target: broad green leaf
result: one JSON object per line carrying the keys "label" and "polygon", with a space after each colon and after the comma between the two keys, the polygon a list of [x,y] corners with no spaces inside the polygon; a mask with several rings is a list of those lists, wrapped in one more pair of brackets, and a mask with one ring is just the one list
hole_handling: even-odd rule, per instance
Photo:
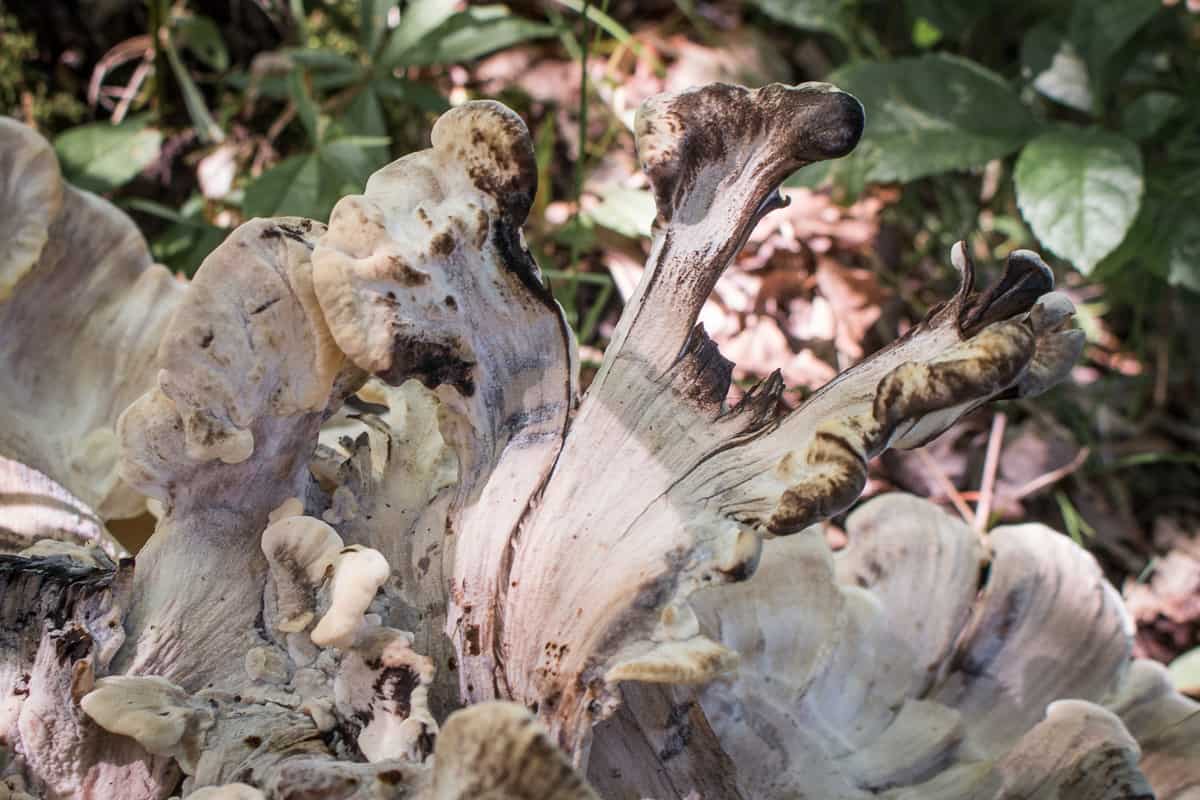
{"label": "broad green leaf", "polygon": [[649,237],[656,214],[656,208],[653,194],[646,190],[617,187],[607,188],[602,194],[600,204],[586,213],[593,222],[629,238]]}
{"label": "broad green leaf", "polygon": [[229,58],[228,51],[216,23],[208,17],[200,15],[189,15],[175,19],[173,23],[174,33],[179,45],[216,72],[222,72],[229,68]]}
{"label": "broad green leaf", "polygon": [[[864,174],[867,181],[907,181],[927,175],[977,166],[1013,152],[1037,132],[1038,124],[1024,104],[1003,78],[966,59],[939,54],[886,62],[857,62],[835,72],[828,80],[857,96],[866,109],[866,131],[857,151],[846,160],[864,161],[870,165]],[[862,172],[862,168],[839,164],[838,169]]]}
{"label": "broad green leaf", "polygon": [[1018,159],[1014,176],[1020,210],[1040,241],[1059,256],[1072,262],[1080,271],[1087,273],[1121,243],[1137,215],[1144,189],[1142,158],[1137,146],[1121,136],[1094,128],[1076,128],[1051,131],[1036,138],[1026,146]]}
{"label": "broad green leaf", "polygon": [[944,35],[952,39],[958,39],[998,5],[998,0],[974,0],[968,3],[961,0],[908,0],[904,3],[908,17],[914,24],[919,20],[923,20]]}
{"label": "broad green leaf", "polygon": [[378,64],[386,73],[395,67],[411,63],[407,58],[407,54],[420,44],[423,39],[454,15],[457,4],[456,0],[413,0],[407,6],[396,29],[391,34],[380,56]]}
{"label": "broad green leaf", "polygon": [[[317,152],[323,166],[331,172],[323,177],[322,194],[326,196],[332,195],[334,201],[347,194],[361,193],[372,172],[380,165],[372,156],[371,151],[376,148],[364,147],[362,143],[354,138],[348,138],[333,141],[326,144]],[[366,141],[379,141],[379,138]]]}
{"label": "broad green leaf", "polygon": [[1162,7],[1162,0],[1074,0],[1069,35],[1087,65],[1094,89],[1106,85],[1105,71],[1111,59]]}
{"label": "broad green leaf", "polygon": [[247,217],[304,216],[319,219],[326,219],[321,213],[320,192],[321,165],[319,157],[314,154],[305,154],[287,158],[262,174],[246,186],[243,202],[243,210]]}
{"label": "broad green leaf", "polygon": [[855,3],[851,0],[752,0],[752,4],[764,14],[774,20],[799,29],[831,34],[844,41],[851,39],[850,29]]}
{"label": "broad green leaf", "polygon": [[296,109],[297,115],[306,131],[311,144],[315,146],[319,144],[322,134],[319,111],[310,91],[306,79],[306,75],[303,71],[293,69],[289,74],[288,78],[289,94]]}
{"label": "broad green leaf", "polygon": [[[339,120],[339,126],[347,135],[375,137],[386,140],[387,128],[379,98],[374,89],[372,81],[357,93]],[[389,150],[386,144],[368,148],[366,155],[374,168],[381,166],[389,160]]]}
{"label": "broad green leaf", "polygon": [[421,81],[410,81],[389,76],[375,79],[370,84],[379,97],[409,105],[422,110],[440,114],[450,108],[448,100],[429,84]]}
{"label": "broad green leaf", "polygon": [[1188,199],[1187,204],[1174,206],[1176,212],[1167,232],[1167,276],[1169,284],[1183,286],[1200,293],[1200,220],[1195,213],[1195,203],[1200,201],[1200,196]]}
{"label": "broad green leaf", "polygon": [[1143,141],[1152,137],[1169,121],[1185,108],[1184,103],[1178,95],[1161,91],[1150,91],[1140,96],[1121,111],[1121,127],[1123,132],[1136,141]]}
{"label": "broad green leaf", "polygon": [[218,143],[224,141],[224,133],[209,111],[203,96],[182,61],[173,42],[168,36],[163,39],[163,50],[171,70],[184,98],[185,106],[193,125],[201,141],[207,143],[213,142]]}
{"label": "broad green leaf", "polygon": [[471,7],[452,16],[409,49],[403,53],[402,63],[412,66],[419,66],[465,62],[524,41],[556,35],[555,27],[515,16],[503,5],[488,5]]}
{"label": "broad green leaf", "polygon": [[211,224],[203,216],[205,200],[199,193],[194,193],[179,210],[141,198],[131,198],[123,204],[128,209],[171,222],[151,243],[151,251],[156,261],[164,264],[174,271],[181,272],[189,277],[193,276],[203,260],[223,241],[230,231]]}
{"label": "broad green leaf", "polygon": [[345,55],[326,49],[291,48],[283,51],[290,59],[295,64],[306,67],[315,72],[354,71],[358,70],[358,64],[352,59]]}
{"label": "broad green leaf", "polygon": [[129,182],[159,157],[163,137],[158,129],[148,127],[149,116],[140,116],[128,119],[119,125],[103,122],[79,126],[68,130],[56,137],[54,144],[65,178],[77,186],[98,193],[108,192]]}
{"label": "broad green leaf", "polygon": [[1195,648],[1175,658],[1168,667],[1168,672],[1172,683],[1176,689],[1191,694],[1200,694],[1200,648]]}
{"label": "broad green leaf", "polygon": [[387,17],[389,10],[397,5],[397,0],[360,0],[360,42],[366,54],[373,54],[381,41],[386,30]]}

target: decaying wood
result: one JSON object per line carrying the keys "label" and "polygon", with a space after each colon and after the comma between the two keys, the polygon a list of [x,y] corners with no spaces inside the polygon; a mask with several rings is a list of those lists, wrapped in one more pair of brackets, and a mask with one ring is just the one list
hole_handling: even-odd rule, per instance
{"label": "decaying wood", "polygon": [[[0,681],[0,797],[161,798],[506,798],[993,797],[1185,797],[1200,790],[1196,705],[1173,692],[1159,669],[1129,659],[1129,620],[1089,556],[1041,527],[997,529],[986,542],[920,500],[877,499],[852,515],[850,548],[834,558],[809,527],[855,502],[875,454],[924,442],[988,399],[1036,395],[1065,376],[1083,342],[1068,326],[1073,310],[1035,253],[1013,252],[999,281],[979,292],[963,246],[953,252],[962,289],[894,344],[846,371],[793,412],[780,414],[778,374],[727,406],[731,367],[696,322],[701,305],[760,217],[782,204],[777,187],[797,167],[850,152],[865,122],[858,101],[826,84],[750,89],[716,85],[651,99],[637,119],[638,148],[659,208],[651,258],[587,395],[578,398],[575,342],[520,233],[537,187],[532,145],[523,121],[497,102],[470,102],[443,115],[429,149],[391,163],[335,208],[328,226],[301,218],[253,219],[233,232],[186,285],[155,264],[131,221],[103,200],[63,184],[49,144],[18,124],[0,119],[0,546]],[[135,563],[106,532],[104,522],[148,507],[161,519]]]}

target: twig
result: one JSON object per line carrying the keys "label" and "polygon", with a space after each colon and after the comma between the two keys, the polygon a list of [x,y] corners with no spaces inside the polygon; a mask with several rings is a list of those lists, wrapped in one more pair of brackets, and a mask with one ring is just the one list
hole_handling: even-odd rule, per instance
{"label": "twig", "polygon": [[143,83],[153,66],[153,51],[148,51],[146,55],[136,68],[128,84],[122,91],[121,98],[114,110],[112,116],[112,123],[119,124],[123,120]]}
{"label": "twig", "polygon": [[972,514],[971,510],[949,478],[937,463],[929,454],[923,446],[914,451],[932,475],[939,486],[952,503],[965,522],[970,524],[972,520]]}
{"label": "twig", "polygon": [[998,413],[993,416],[985,459],[984,470],[980,490],[980,498],[976,508],[973,528],[981,534],[986,531],[993,501],[995,484],[1006,421],[1005,414]]}
{"label": "twig", "polygon": [[1089,447],[1083,447],[1070,462],[1060,467],[1031,480],[1016,490],[1013,494],[1014,500],[1020,500],[1070,475],[1083,465],[1090,455]]}

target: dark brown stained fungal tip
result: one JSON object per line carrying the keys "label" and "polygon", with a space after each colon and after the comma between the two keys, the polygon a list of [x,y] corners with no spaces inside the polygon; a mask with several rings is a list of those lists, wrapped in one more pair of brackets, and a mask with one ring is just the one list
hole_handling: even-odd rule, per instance
{"label": "dark brown stained fungal tip", "polygon": [[1029,311],[1040,297],[1052,291],[1054,287],[1053,272],[1037,254],[1027,250],[1018,250],[1008,255],[1002,278],[966,304],[958,325],[964,336],[970,336],[988,325]]}
{"label": "dark brown stained fungal tip", "polygon": [[1016,381],[1033,355],[1035,342],[1032,331],[1025,324],[1010,324],[1004,331],[1005,336],[979,355],[933,364],[904,363],[882,378],[877,389],[873,412],[875,417],[888,431],[902,421],[914,419],[970,401],[987,399],[999,393]]}
{"label": "dark brown stained fungal tip", "polygon": [[830,517],[850,507],[866,487],[867,477],[866,462],[860,453],[843,436],[819,431],[810,445],[806,460],[813,469],[812,477],[784,491],[777,507],[767,524],[767,528],[773,535],[786,535],[798,532],[819,521]]}
{"label": "dark brown stained fungal tip", "polygon": [[[653,186],[660,215],[669,221],[706,166],[722,163],[725,172],[734,172],[757,151],[766,153],[761,178],[770,192],[793,171],[807,164],[846,155],[859,143],[865,122],[865,113],[858,99],[827,84],[809,83],[793,87],[775,83],[757,90],[723,84],[714,84],[649,101],[639,114],[636,136],[643,167]],[[771,197],[764,191],[763,200]]]}
{"label": "dark brown stained fungal tip", "polygon": [[537,168],[532,139],[523,120],[504,106],[491,101],[478,101],[463,105],[447,113],[443,118],[451,126],[464,124],[471,126],[467,139],[469,144],[464,156],[468,175],[479,190],[493,197],[499,205],[502,213],[512,225],[520,225],[526,218],[537,190]]}

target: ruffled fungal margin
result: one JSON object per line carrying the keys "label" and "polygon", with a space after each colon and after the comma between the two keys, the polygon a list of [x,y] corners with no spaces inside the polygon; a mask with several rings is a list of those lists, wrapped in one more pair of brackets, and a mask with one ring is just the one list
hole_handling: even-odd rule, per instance
{"label": "ruffled fungal margin", "polygon": [[[723,798],[820,791],[789,778],[797,764],[824,788],[896,794],[915,784],[939,797],[1044,796],[1138,796],[1149,782],[1168,799],[1196,792],[1195,710],[1144,663],[1122,676],[1129,638],[1094,566],[1029,530],[994,533],[992,555],[939,520],[923,549],[860,544],[836,563],[805,534],[763,548],[763,539],[794,533],[849,506],[864,487],[867,460],[889,446],[916,446],[990,398],[1035,395],[1063,377],[1078,354],[1082,335],[1066,329],[1073,311],[1036,254],[1014,252],[999,281],[979,294],[963,246],[952,252],[962,289],[899,341],[841,375],[794,412],[780,415],[778,374],[726,408],[731,366],[695,324],[701,304],[758,219],[781,203],[776,187],[796,167],[849,152],[864,125],[858,101],[826,84],[748,90],[718,85],[652,99],[638,117],[638,144],[660,211],[650,262],[587,397],[577,405],[574,341],[519,232],[537,188],[532,142],[520,118],[495,102],[471,102],[442,115],[428,148],[384,167],[324,225],[297,218],[251,220],[229,235],[186,287],[152,264],[132,223],[101,200],[63,185],[48,144],[21,126],[0,120],[0,366],[16,377],[0,387],[0,458],[0,493],[54,503],[13,513],[0,545],[21,554],[0,559],[0,795],[160,800],[172,793],[221,798],[596,798],[574,765],[588,764],[604,797]],[[101,520],[142,509],[149,496],[163,513],[136,566],[104,534]],[[805,721],[794,742],[752,725],[753,736],[731,735],[741,721],[774,715]],[[912,589],[946,585],[935,623]],[[1089,590],[1080,604],[1047,604],[1048,585],[1065,597]],[[992,560],[983,594],[975,597],[983,558]],[[896,643],[897,632],[924,619],[927,625]],[[1064,666],[1058,646],[1084,656]]]}
{"label": "ruffled fungal margin", "polygon": [[743,656],[737,677],[704,687],[697,699],[737,769],[738,788],[747,797],[932,798],[1069,797],[1178,799],[1200,789],[1200,707],[1168,688],[1157,664],[1129,661],[1132,628],[1119,596],[1105,580],[1093,558],[1067,538],[1041,525],[1003,526],[987,535],[988,553],[975,532],[928,501],[898,494],[875,498],[851,514],[848,524],[849,547],[833,556],[819,533],[805,533],[774,545],[755,579],[739,586],[699,592],[693,599],[706,632]]}
{"label": "ruffled fungal margin", "polygon": [[154,382],[158,341],[185,289],[164,267],[153,264],[146,242],[131,219],[103,199],[63,183],[52,146],[30,128],[0,116],[0,376],[0,456],[13,459],[52,478],[104,519],[136,516],[145,510],[145,499],[119,478],[116,421],[121,411]]}

